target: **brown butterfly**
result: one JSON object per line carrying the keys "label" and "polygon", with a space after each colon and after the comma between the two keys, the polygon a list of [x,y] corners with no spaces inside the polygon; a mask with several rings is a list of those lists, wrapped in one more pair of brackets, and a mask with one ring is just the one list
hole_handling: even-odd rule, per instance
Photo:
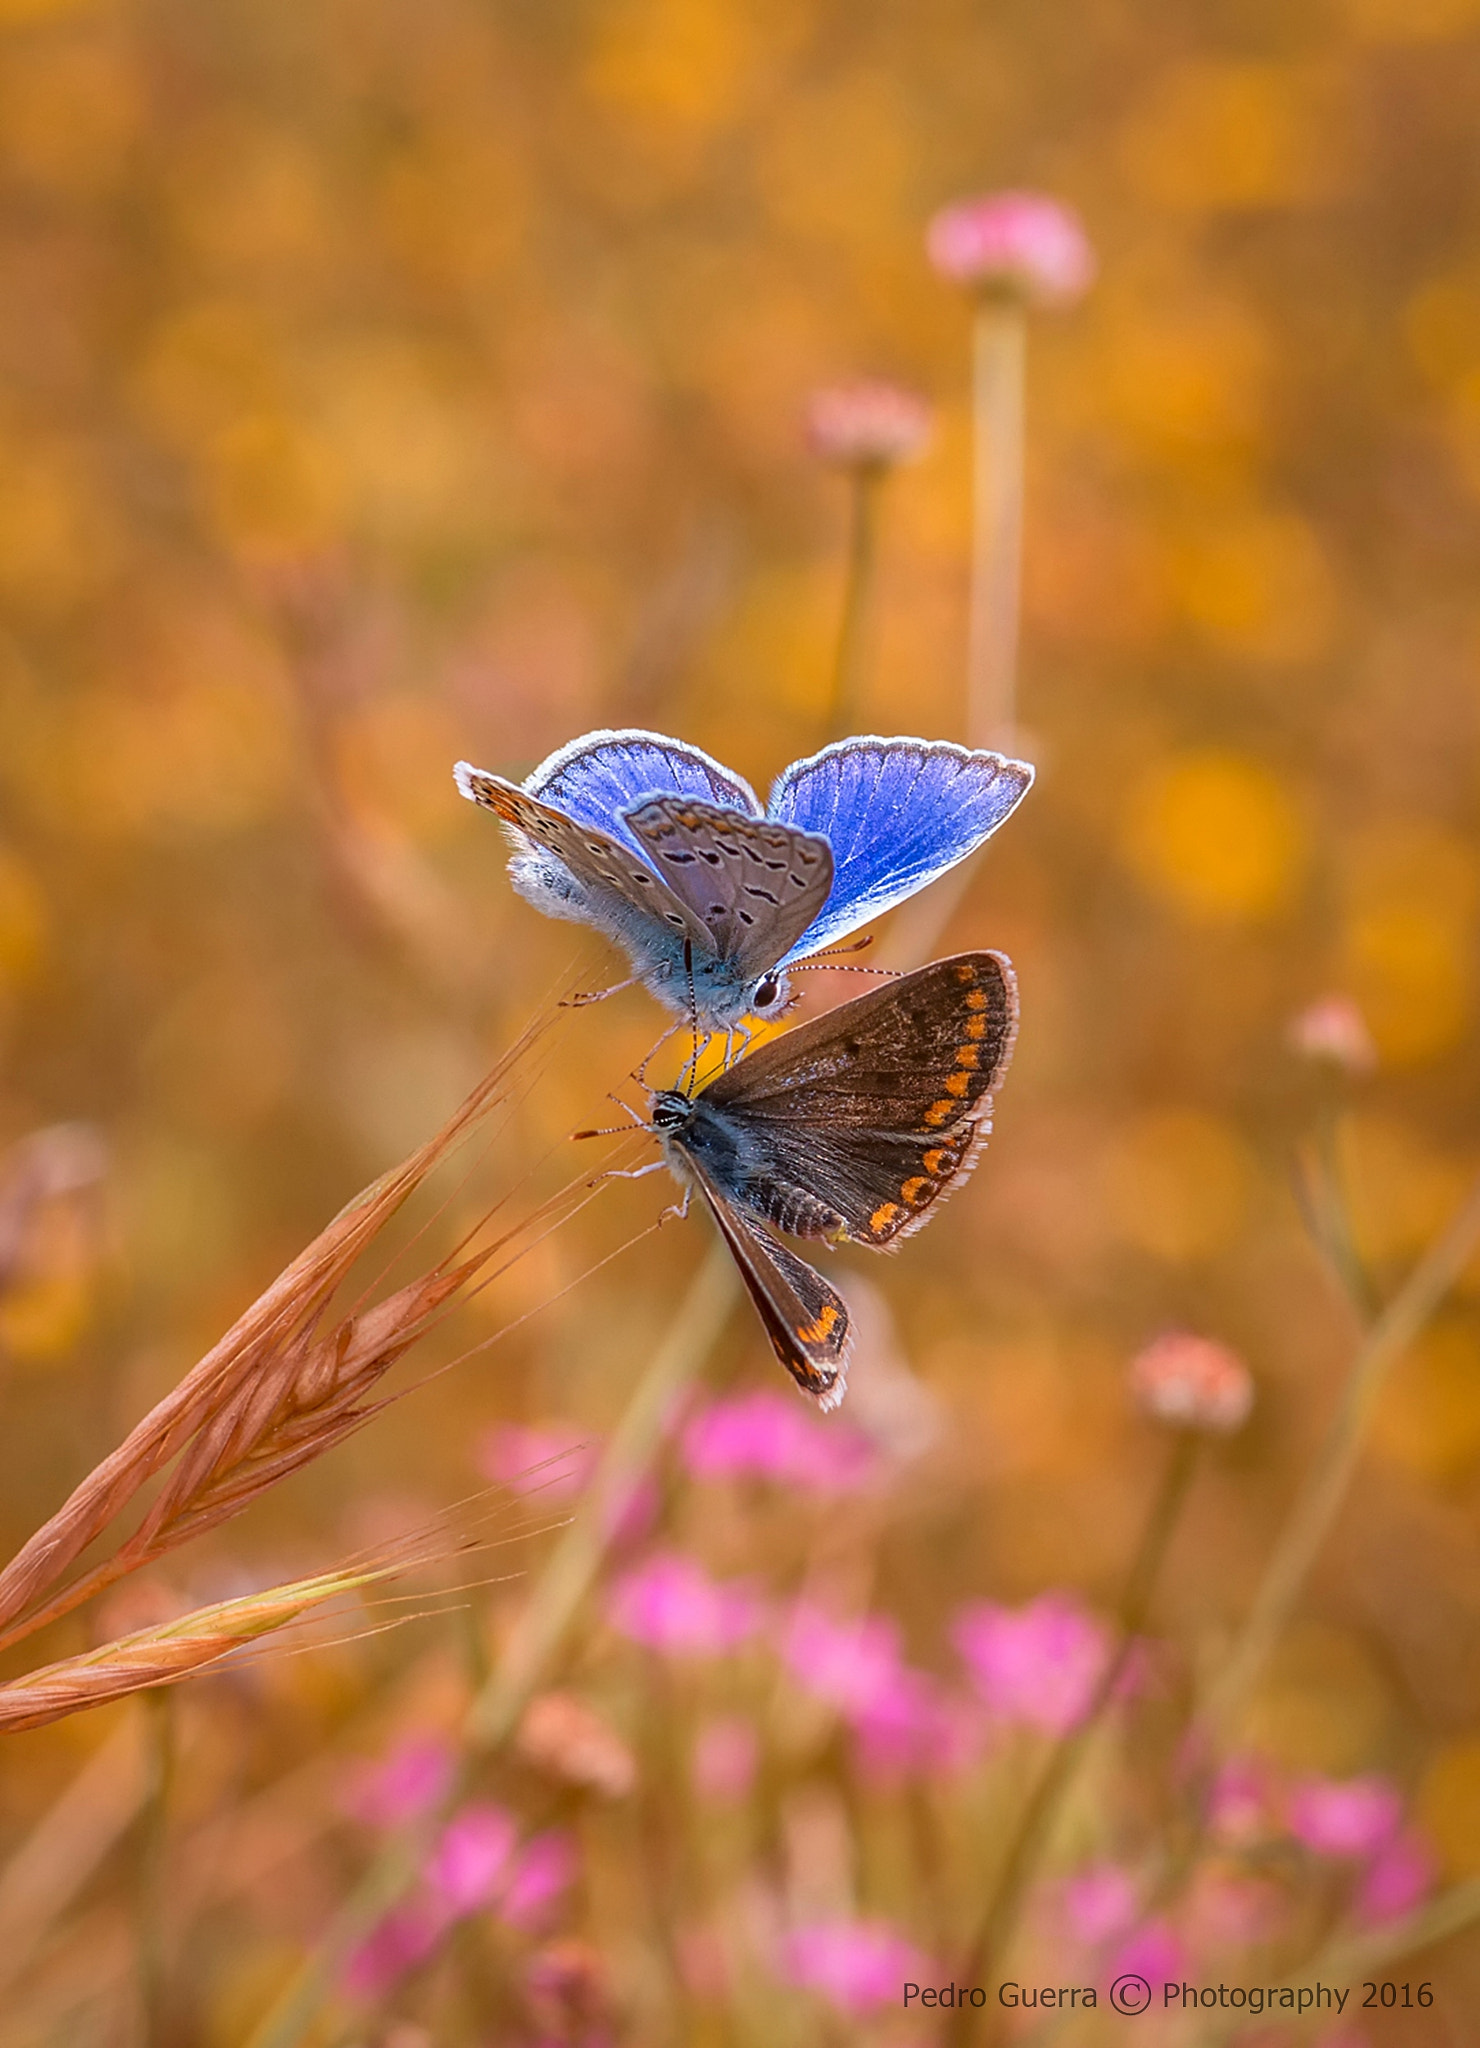
{"label": "brown butterfly", "polygon": [[804,1391],[829,1410],[844,1397],[850,1316],[842,1296],[766,1226],[800,1237],[889,1249],[923,1224],[941,1200],[967,1179],[990,1131],[991,1091],[1007,1070],[1017,1026],[1016,984],[1010,962],[995,952],[971,952],[935,962],[797,1027],[738,1062],[696,1095],[665,1089],[652,1097],[652,1123],[673,1173],[702,1196],[731,1252],[776,1353]]}

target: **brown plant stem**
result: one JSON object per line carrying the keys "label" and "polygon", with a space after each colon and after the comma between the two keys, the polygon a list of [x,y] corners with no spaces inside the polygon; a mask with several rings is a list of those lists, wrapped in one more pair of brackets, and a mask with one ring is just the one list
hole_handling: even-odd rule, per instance
{"label": "brown plant stem", "polygon": [[885,472],[878,464],[856,463],[849,469],[849,534],[842,608],[830,687],[825,736],[830,740],[840,739],[853,730],[858,718],[864,678],[867,622],[875,574],[878,531],[878,503]]}
{"label": "brown plant stem", "polygon": [[1340,1509],[1357,1466],[1374,1401],[1386,1377],[1434,1313],[1480,1241],[1480,1183],[1478,1179],[1448,1227],[1418,1262],[1402,1287],[1376,1318],[1355,1352],[1338,1405],[1310,1471],[1284,1524],[1244,1625],[1203,1709],[1202,1726],[1211,1743],[1228,1741],[1267,1658],[1288,1623],[1311,1570]]}
{"label": "brown plant stem", "polygon": [[[1118,1644],[1096,1686],[1082,1719],[1058,1740],[1022,1812],[1008,1848],[989,1906],[963,1966],[962,1983],[985,1984],[1012,1939],[1032,1876],[1044,1851],[1051,1845],[1055,1827],[1092,1738],[1125,1675],[1148,1612],[1155,1585],[1194,1475],[1201,1440],[1195,1431],[1179,1430],[1117,1607]],[[947,2048],[964,2048],[978,2032],[976,2008],[958,2007],[947,2022],[942,2038]]]}
{"label": "brown plant stem", "polygon": [[1025,412],[1026,311],[1019,300],[988,295],[978,301],[973,328],[973,523],[968,658],[967,734],[972,746],[1000,746],[1011,739],[1016,726],[1016,675],[1020,604]]}

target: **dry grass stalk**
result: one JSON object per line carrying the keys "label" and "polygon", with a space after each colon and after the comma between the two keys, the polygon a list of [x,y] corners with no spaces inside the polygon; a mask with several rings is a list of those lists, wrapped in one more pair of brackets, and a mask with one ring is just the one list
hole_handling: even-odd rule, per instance
{"label": "dry grass stalk", "polygon": [[338,1570],[195,1610],[175,1620],[133,1632],[91,1651],[44,1666],[9,1684],[0,1685],[0,1733],[34,1728],[137,1692],[178,1681],[331,1600],[355,1592],[394,1573],[395,1565],[361,1570]]}
{"label": "dry grass stalk", "polygon": [[[510,1073],[551,1020],[549,1012],[534,1023],[432,1139],[358,1195],[261,1295],[223,1338],[91,1473],[0,1573],[0,1649],[16,1642],[127,1574],[236,1513],[272,1485],[333,1447],[379,1411],[368,1396],[381,1377],[438,1318],[454,1295],[545,1212],[537,1211],[490,1244],[460,1259],[445,1258],[424,1275],[377,1304],[326,1323],[331,1299],[377,1234],[460,1140],[503,1098]],[[133,1534],[94,1570],[59,1588],[69,1567],[161,1471],[177,1459],[176,1468]]]}

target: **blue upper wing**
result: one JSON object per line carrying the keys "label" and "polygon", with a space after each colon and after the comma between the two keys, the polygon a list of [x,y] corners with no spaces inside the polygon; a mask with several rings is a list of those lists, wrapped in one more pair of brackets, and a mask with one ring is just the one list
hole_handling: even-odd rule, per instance
{"label": "blue upper wing", "polygon": [[524,790],[571,817],[625,840],[646,858],[646,852],[627,829],[623,814],[647,799],[679,793],[759,817],[760,805],[749,785],[696,747],[647,731],[630,729],[592,732],[564,746],[542,763],[524,783]]}
{"label": "blue upper wing", "polygon": [[992,752],[968,750],[953,743],[868,737],[844,740],[792,765],[777,779],[767,816],[824,835],[832,845],[834,882],[824,909],[785,958],[788,963],[836,942],[939,877],[982,843],[1009,815],[1033,781],[1033,767]]}

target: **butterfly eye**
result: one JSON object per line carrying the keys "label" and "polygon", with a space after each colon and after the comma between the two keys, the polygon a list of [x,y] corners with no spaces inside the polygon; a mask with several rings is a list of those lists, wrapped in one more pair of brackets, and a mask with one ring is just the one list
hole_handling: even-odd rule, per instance
{"label": "butterfly eye", "polygon": [[758,1012],[769,1008],[775,1004],[780,994],[780,981],[778,976],[773,973],[764,976],[759,980],[754,991],[753,1004],[754,1010]]}

